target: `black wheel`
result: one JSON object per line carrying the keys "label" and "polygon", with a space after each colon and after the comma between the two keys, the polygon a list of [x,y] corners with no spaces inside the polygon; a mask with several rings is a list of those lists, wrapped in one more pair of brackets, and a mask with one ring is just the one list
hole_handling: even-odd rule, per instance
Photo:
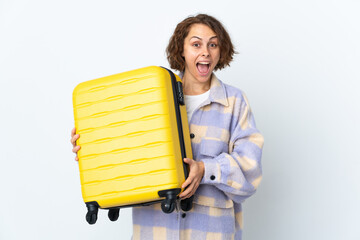
{"label": "black wheel", "polygon": [[192,197],[182,200],[181,199],[180,206],[181,204],[181,209],[184,211],[190,211],[192,209],[193,199],[193,195]]}
{"label": "black wheel", "polygon": [[97,220],[97,217],[99,205],[95,202],[88,202],[90,203],[86,203],[86,204],[88,211],[86,215],[86,221],[90,224],[95,224]]}
{"label": "black wheel", "polygon": [[109,209],[108,214],[109,219],[112,221],[116,221],[118,219],[119,215],[120,208],[119,210],[119,208],[115,208],[113,209]]}
{"label": "black wheel", "polygon": [[88,212],[86,215],[86,219],[89,224],[95,224],[97,220],[97,212]]}
{"label": "black wheel", "polygon": [[170,213],[174,211],[175,207],[175,202],[171,200],[167,199],[166,199],[162,201],[161,206],[163,212],[166,213]]}

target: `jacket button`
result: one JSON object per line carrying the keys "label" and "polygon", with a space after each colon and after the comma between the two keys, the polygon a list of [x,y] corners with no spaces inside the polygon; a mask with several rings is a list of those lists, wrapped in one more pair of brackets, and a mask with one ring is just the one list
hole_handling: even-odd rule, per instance
{"label": "jacket button", "polygon": [[216,177],[213,175],[211,175],[210,178],[211,180],[215,180]]}
{"label": "jacket button", "polygon": [[195,134],[191,133],[190,136],[190,137],[192,140],[195,136]]}
{"label": "jacket button", "polygon": [[182,216],[182,218],[185,218],[186,217],[186,213],[183,213]]}

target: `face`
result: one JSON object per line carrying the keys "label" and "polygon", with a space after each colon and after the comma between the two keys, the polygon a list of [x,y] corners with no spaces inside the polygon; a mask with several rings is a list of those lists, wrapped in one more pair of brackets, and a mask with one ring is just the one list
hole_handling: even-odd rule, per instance
{"label": "face", "polygon": [[217,64],[220,58],[220,49],[218,45],[218,38],[213,30],[207,26],[203,24],[193,24],[190,29],[189,33],[184,40],[184,50],[182,55],[185,59],[185,67],[184,78],[187,81],[195,81],[204,83],[209,81],[213,70]]}

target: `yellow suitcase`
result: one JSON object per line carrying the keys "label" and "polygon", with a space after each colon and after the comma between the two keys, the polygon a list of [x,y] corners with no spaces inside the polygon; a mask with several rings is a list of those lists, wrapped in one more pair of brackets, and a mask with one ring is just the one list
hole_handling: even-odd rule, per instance
{"label": "yellow suitcase", "polygon": [[[168,214],[174,210],[178,193],[182,191],[181,186],[188,174],[187,166],[183,162],[184,157],[192,158],[191,144],[185,105],[180,78],[169,70],[161,67],[152,66],[80,83],[73,91],[73,105],[76,131],[81,136],[76,143],[82,147],[78,153],[82,195],[88,209],[86,220],[93,225],[97,219],[98,208],[109,209],[108,217],[113,221],[117,220],[120,207],[125,207],[150,204],[160,202],[163,211]],[[183,210],[190,210],[192,205],[192,198],[180,204]]]}

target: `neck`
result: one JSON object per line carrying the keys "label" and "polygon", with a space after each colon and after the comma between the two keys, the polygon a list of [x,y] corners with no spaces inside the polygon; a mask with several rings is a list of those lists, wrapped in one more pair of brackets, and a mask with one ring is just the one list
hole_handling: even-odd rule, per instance
{"label": "neck", "polygon": [[184,94],[187,95],[198,95],[204,93],[210,89],[211,76],[206,82],[199,81],[190,77],[185,74],[184,75],[182,79],[183,89]]}

